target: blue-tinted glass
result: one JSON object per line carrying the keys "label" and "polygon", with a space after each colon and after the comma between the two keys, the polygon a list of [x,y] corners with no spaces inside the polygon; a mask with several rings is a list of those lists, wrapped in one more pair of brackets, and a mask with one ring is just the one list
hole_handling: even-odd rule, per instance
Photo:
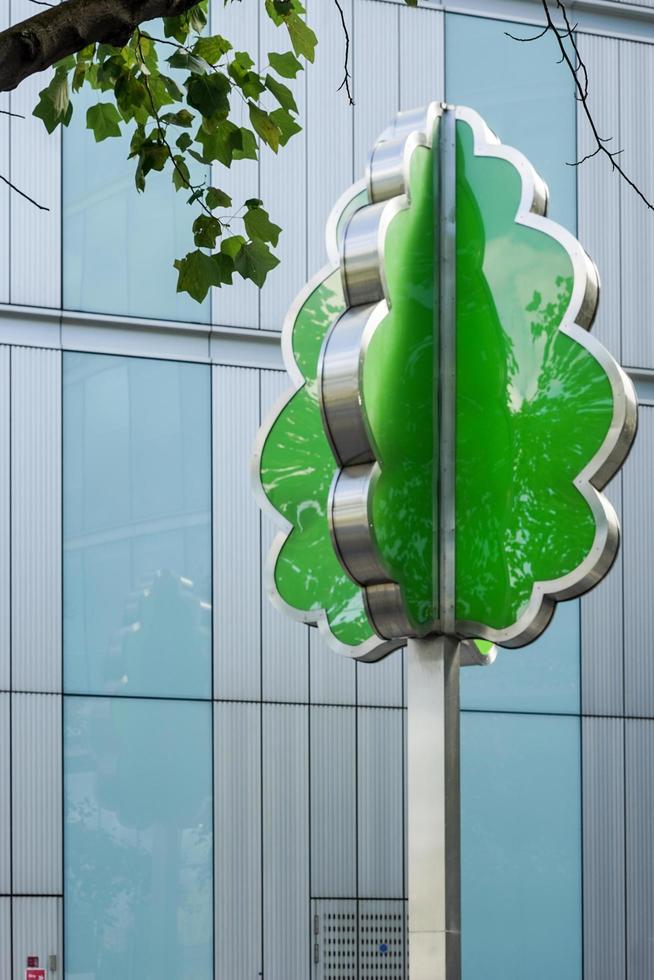
{"label": "blue-tinted glass", "polygon": [[64,622],[65,688],[68,692],[191,697],[211,697],[211,422],[210,367],[202,365],[68,352],[64,356]]}
{"label": "blue-tinted glass", "polygon": [[580,725],[579,719],[552,716],[463,713],[462,718],[462,902],[463,980],[581,980],[581,836]]}
{"label": "blue-tinted glass", "polygon": [[467,668],[461,671],[461,703],[463,708],[502,711],[564,712],[578,714],[580,709],[580,641],[579,602],[559,603],[549,627],[540,639],[526,647],[514,650],[499,650],[497,660],[492,666],[484,668]]}
{"label": "blue-tinted glass", "polygon": [[211,705],[195,702],[66,697],[65,714],[65,966],[67,980],[213,980],[212,951],[213,878],[212,871]]}
{"label": "blue-tinted glass", "polygon": [[448,15],[446,19],[446,97],[449,102],[467,105],[478,111],[503,143],[513,146],[525,154],[548,185],[551,192],[549,214],[572,230],[576,228],[576,171],[566,164],[576,160],[576,108],[572,78],[566,65],[557,64],[559,53],[554,39],[549,34],[539,42],[521,43],[507,36],[506,31],[522,38],[537,34],[532,26],[459,15]]}
{"label": "blue-tinted glass", "polygon": [[[109,138],[98,144],[85,125],[86,109],[98,101],[98,94],[84,88],[74,96],[74,116],[63,138],[63,283],[64,306],[68,309],[186,321],[208,322],[210,318],[209,299],[199,305],[186,294],[176,292],[177,274],[172,262],[194,248],[191,229],[194,213],[187,203],[189,192],[175,192],[169,168],[160,173],[151,172],[147,175],[145,193],[137,192],[134,181],[136,159],[128,160],[132,126],[119,138]],[[202,182],[204,175],[199,164],[191,179]]]}

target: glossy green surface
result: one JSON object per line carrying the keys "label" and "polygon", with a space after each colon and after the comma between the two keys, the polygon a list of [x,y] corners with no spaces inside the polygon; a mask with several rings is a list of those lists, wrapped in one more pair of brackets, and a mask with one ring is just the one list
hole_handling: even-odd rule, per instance
{"label": "glossy green surface", "polygon": [[588,505],[572,482],[598,450],[607,433],[613,414],[612,390],[603,368],[584,347],[558,330],[570,300],[573,272],[570,257],[562,245],[546,233],[515,223],[521,192],[519,173],[508,161],[473,155],[473,134],[467,123],[457,123],[457,427],[456,468],[457,508],[456,523],[457,617],[504,629],[515,623],[530,598],[534,582],[558,578],[570,573],[587,557],[595,534],[595,522]]}
{"label": "glossy green surface", "polygon": [[437,562],[433,561],[437,546],[437,465],[434,426],[436,401],[438,395],[436,354],[438,339],[434,325],[437,228],[434,221],[434,191],[433,150],[421,146],[413,152],[410,175],[410,207],[394,216],[389,226],[384,246],[385,268],[391,309],[373,333],[363,364],[363,408],[369,424],[372,442],[381,471],[372,499],[372,516],[377,547],[390,580],[399,583],[410,620],[417,626],[428,624],[437,617]]}
{"label": "glossy green surface", "polygon": [[364,610],[361,590],[345,573],[337,558],[332,545],[327,521],[328,494],[337,466],[324,431],[318,400],[316,379],[320,349],[327,331],[345,309],[339,271],[331,275],[312,292],[298,314],[293,333],[293,351],[296,362],[306,382],[291,398],[274,423],[263,448],[260,470],[262,484],[269,501],[293,526],[277,559],[274,576],[277,589],[283,601],[296,609],[307,611],[325,609],[332,633],[343,643],[355,647],[373,635]]}

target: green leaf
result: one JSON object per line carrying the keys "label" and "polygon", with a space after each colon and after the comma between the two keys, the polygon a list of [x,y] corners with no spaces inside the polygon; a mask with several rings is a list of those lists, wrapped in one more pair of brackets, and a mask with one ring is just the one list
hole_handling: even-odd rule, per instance
{"label": "green leaf", "polygon": [[257,207],[263,204],[262,200],[254,198],[250,198],[245,201],[245,205],[248,209]]}
{"label": "green leaf", "polygon": [[241,128],[240,131],[242,139],[242,147],[233,151],[233,160],[250,159],[256,160],[258,156],[258,149],[255,136],[253,132],[247,128]]}
{"label": "green leaf", "polygon": [[243,142],[241,130],[229,120],[223,120],[214,131],[209,132],[202,125],[196,136],[196,140],[202,148],[201,162],[210,163],[217,160],[225,166],[230,167],[236,151],[242,149]]}
{"label": "green leaf", "polygon": [[246,243],[244,238],[238,234],[224,239],[221,245],[221,252],[234,260],[238,257]]}
{"label": "green leaf", "polygon": [[173,101],[182,102],[184,97],[183,93],[177,84],[174,79],[162,73],[159,76],[167,94]]}
{"label": "green leaf", "polygon": [[229,109],[229,100],[230,84],[228,78],[221,73],[217,72],[210,75],[192,75],[186,82],[188,103],[199,111],[203,116],[210,117],[219,112],[227,113]]}
{"label": "green leaf", "polygon": [[182,133],[176,141],[176,146],[183,152],[189,149],[192,144],[192,140],[191,136],[187,133]]}
{"label": "green leaf", "polygon": [[273,52],[269,52],[268,57],[270,65],[280,76],[291,79],[295,78],[299,71],[303,70],[303,66],[291,51],[281,54]]}
{"label": "green leaf", "polygon": [[208,215],[200,215],[195,221],[192,228],[194,236],[194,242],[198,247],[215,248],[216,240],[222,233],[222,226],[220,221],[215,217]]}
{"label": "green leaf", "polygon": [[171,68],[186,70],[195,74],[206,74],[211,70],[209,65],[205,60],[200,58],[185,50],[178,50],[166,60]]}
{"label": "green leaf", "polygon": [[252,102],[249,102],[249,113],[251,122],[256,132],[272,150],[276,153],[280,145],[281,133],[280,128],[267,112],[261,109]]}
{"label": "green leaf", "polygon": [[237,52],[235,58],[230,62],[228,70],[231,77],[247,98],[257,99],[264,90],[265,87],[260,75],[249,70],[252,63],[250,56],[242,52]]}
{"label": "green leaf", "polygon": [[224,54],[226,54],[232,47],[231,43],[219,35],[207,37],[200,37],[193,48],[193,53],[207,62],[212,65],[216,64]]}
{"label": "green leaf", "polygon": [[316,35],[301,17],[294,13],[286,19],[286,24],[291,42],[295,51],[296,55],[306,57],[308,61],[313,62],[315,55],[315,49],[317,42]]}
{"label": "green leaf", "polygon": [[279,82],[268,73],[265,80],[266,87],[276,98],[282,108],[297,113],[298,109],[292,91],[285,85]]}
{"label": "green leaf", "polygon": [[189,128],[193,125],[195,118],[189,110],[185,109],[182,109],[174,113],[167,113],[161,116],[161,121],[167,124],[174,125],[180,127]]}
{"label": "green leaf", "polygon": [[254,240],[258,239],[264,242],[271,242],[273,246],[276,246],[282,229],[274,223],[270,222],[268,213],[258,204],[253,207],[249,207],[243,218],[245,229],[250,239]]}
{"label": "green leaf", "polygon": [[279,264],[279,260],[272,253],[266,244],[258,239],[245,244],[235,260],[235,268],[243,278],[252,280],[259,288],[263,286],[269,272]]}
{"label": "green leaf", "polygon": [[232,204],[232,198],[223,191],[218,188],[212,186],[207,189],[205,200],[206,205],[211,211],[219,207],[230,207]]}
{"label": "green leaf", "polygon": [[73,109],[69,99],[67,73],[63,70],[58,70],[55,74],[46,88],[41,91],[39,101],[33,111],[33,115],[42,120],[48,132],[52,133],[59,124],[68,125],[72,116]]}
{"label": "green leaf", "polygon": [[183,156],[176,154],[174,158],[175,165],[173,169],[172,177],[174,186],[177,191],[188,188],[190,184],[190,174],[186,163]]}
{"label": "green leaf", "polygon": [[271,118],[279,128],[281,134],[280,139],[280,143],[283,147],[294,135],[301,132],[301,128],[294,118],[284,109],[281,108],[274,111],[270,114]]}
{"label": "green leaf", "polygon": [[121,137],[121,131],[120,124],[121,118],[116,106],[112,103],[105,103],[101,102],[88,108],[86,116],[86,121],[87,127],[93,131],[96,142],[100,142],[111,137]]}
{"label": "green leaf", "polygon": [[189,253],[182,259],[175,261],[174,265],[179,273],[177,285],[177,292],[186,292],[198,302],[203,302],[211,286],[220,286],[222,282],[227,281],[220,261],[216,261],[219,256],[209,255],[198,249]]}

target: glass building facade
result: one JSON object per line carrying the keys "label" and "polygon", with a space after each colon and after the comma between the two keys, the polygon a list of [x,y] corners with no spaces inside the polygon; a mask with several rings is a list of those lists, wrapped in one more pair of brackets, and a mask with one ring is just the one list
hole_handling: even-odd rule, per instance
{"label": "glass building facade", "polygon": [[[300,285],[324,263],[323,226],[335,198],[362,173],[368,148],[396,111],[438,99],[474,106],[503,141],[522,150],[550,186],[550,215],[578,234],[599,265],[606,285],[597,332],[635,378],[644,405],[635,452],[609,492],[623,515],[624,548],[607,581],[590,597],[561,605],[544,637],[523,650],[502,652],[493,668],[462,671],[463,980],[650,980],[654,973],[654,839],[651,820],[654,699],[649,590],[654,529],[648,493],[653,456],[654,350],[644,334],[654,236],[607,166],[569,167],[586,152],[589,137],[552,37],[528,44],[513,39],[536,34],[540,8],[530,0],[489,0],[415,8],[380,0],[342,0],[353,43],[354,108],[336,91],[342,72],[342,33],[329,3],[307,0],[308,18],[320,38],[317,60],[295,84],[305,127],[279,157],[240,164],[218,180],[237,200],[261,196],[283,229],[282,264],[260,293],[249,283],[214,292],[202,306],[176,293],[172,261],[189,247],[190,219],[184,199],[157,173],[145,195],[136,195],[124,139],[95,144],[83,125],[85,103],[61,141],[1,115],[12,165],[30,179],[30,161],[42,148],[59,181],[33,187],[51,195],[50,227],[0,190],[0,214],[10,217],[0,248],[0,508],[0,979],[22,980],[28,955],[37,955],[51,980],[321,980],[407,977],[405,690],[403,651],[374,666],[342,660],[324,648],[317,632],[281,618],[263,593],[261,568],[275,531],[259,513],[249,487],[249,455],[258,426],[287,385],[277,341],[284,314]],[[654,81],[654,5],[607,2],[579,10],[578,40],[589,67],[596,112],[627,149],[634,178],[647,180],[647,139],[626,110],[643,79]],[[262,57],[279,43],[258,4],[212,2],[213,28]],[[14,112],[35,102],[29,85],[6,102]],[[14,22],[32,13],[26,0],[10,12]]]}

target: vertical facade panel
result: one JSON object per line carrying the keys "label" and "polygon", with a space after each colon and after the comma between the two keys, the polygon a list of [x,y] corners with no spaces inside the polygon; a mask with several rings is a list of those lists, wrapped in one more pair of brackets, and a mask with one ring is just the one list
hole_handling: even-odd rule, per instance
{"label": "vertical facade panel", "polygon": [[[47,210],[41,210],[17,194],[10,194],[11,234],[10,257],[11,261],[10,284],[10,302],[17,304],[59,308],[61,304],[61,129],[49,134],[41,120],[31,115],[39,99],[39,92],[49,84],[52,72],[48,70],[25,79],[11,95],[11,110],[26,118],[11,118],[11,174],[17,186]],[[35,14],[34,4],[26,0],[11,0],[11,21],[17,23]]]}
{"label": "vertical facade panel", "polygon": [[627,848],[626,867],[627,889],[626,893],[627,913],[627,980],[649,980],[654,974],[654,834],[652,830],[652,815],[654,808],[654,721],[641,721],[627,720],[625,729],[626,757],[626,828]]}
{"label": "vertical facade panel", "polygon": [[625,912],[624,739],[624,722],[620,719],[584,718],[582,723],[583,821],[584,951],[585,975],[593,980],[618,980],[624,976],[625,950]]}
{"label": "vertical facade panel", "polygon": [[[226,6],[222,0],[211,0],[211,18],[212,32],[220,34],[229,40],[236,51],[248,51],[256,63],[259,47],[259,4],[231,3]],[[235,274],[232,287],[212,288],[212,323],[224,326],[236,326],[254,329],[259,327],[259,289],[253,282],[244,280]],[[246,199],[260,198],[259,171],[259,162],[251,160],[236,161],[229,170],[215,162],[212,168],[212,183],[232,196],[232,212],[241,211]],[[251,129],[248,108],[244,100],[234,97],[230,119],[237,125]],[[242,234],[242,223],[236,220],[233,224],[232,234]]]}
{"label": "vertical facade panel", "polygon": [[308,976],[310,968],[309,915],[309,833],[308,708],[297,706],[263,705],[263,873],[264,959],[263,974],[267,980],[286,980]]}
{"label": "vertical facade panel", "polygon": [[[650,274],[654,263],[654,241],[651,234],[650,211],[632,188],[622,181],[620,187],[622,215],[621,244],[623,345],[622,350],[622,362],[629,366],[654,368],[654,336],[648,328],[654,303],[654,277]],[[654,46],[621,41],[620,60],[620,115],[621,121],[620,148],[624,148],[624,153],[620,158],[621,164],[634,182],[651,196],[652,178],[651,162],[654,155],[654,126],[643,125],[642,104],[642,93],[651,91],[654,86]]]}
{"label": "vertical facade panel", "polygon": [[61,697],[56,695],[16,694],[12,696],[12,834],[13,892],[20,894],[58,895],[62,893],[62,718]]}
{"label": "vertical facade panel", "polygon": [[311,820],[311,895],[317,897],[356,897],[356,709],[344,707],[312,707],[310,712]]}
{"label": "vertical facade panel", "polygon": [[11,974],[11,899],[6,897],[0,897],[0,975],[10,980]]}
{"label": "vertical facade panel", "polygon": [[0,464],[2,471],[0,478],[0,691],[9,689],[10,683],[10,605],[11,597],[10,574],[10,547],[11,543],[10,520],[10,347],[0,346]]}
{"label": "vertical facade panel", "polygon": [[356,662],[351,658],[340,655],[330,649],[317,628],[312,628],[309,632],[310,670],[310,699],[312,703],[330,703],[344,705],[352,705],[356,703]]}
{"label": "vertical facade panel", "polygon": [[[262,146],[260,165],[260,195],[273,221],[283,229],[275,251],[281,264],[270,273],[260,293],[260,325],[262,329],[281,331],[286,313],[296,294],[307,279],[307,227],[306,222],[307,186],[306,134],[304,126],[306,115],[306,72],[300,72],[295,81],[287,79],[283,81],[293,92],[303,127],[301,132],[294,135],[277,156],[266,146]],[[277,28],[268,16],[262,15],[260,21],[260,53],[262,66],[268,63],[268,51],[276,51],[289,41],[284,28]],[[278,107],[276,100],[267,92],[262,98],[265,106],[270,110]]]}
{"label": "vertical facade panel", "polygon": [[62,900],[58,898],[39,897],[37,898],[14,898],[12,903],[13,919],[13,980],[24,980],[27,956],[38,956],[40,966],[48,967],[50,957],[56,957],[56,972],[47,969],[47,976],[58,977],[62,975],[63,968],[62,919]]}
{"label": "vertical facade panel", "polygon": [[12,532],[11,574],[12,586],[12,685],[14,690],[57,692],[61,687],[61,356],[55,351],[12,347],[11,362],[11,510]]}
{"label": "vertical facade panel", "polygon": [[654,632],[654,606],[651,600],[651,556],[654,551],[654,513],[651,502],[651,477],[654,460],[654,409],[641,407],[639,418],[639,431],[632,451],[623,471],[623,512],[624,627],[625,675],[625,714],[644,717],[654,715],[654,666],[651,655],[651,645]]}
{"label": "vertical facade panel", "polygon": [[[621,279],[620,256],[620,205],[621,181],[613,171],[604,154],[587,159],[577,170],[578,192],[578,238],[598,266],[601,279],[601,294],[597,318],[592,330],[617,359],[621,358]],[[593,83],[590,90],[590,107],[595,119],[601,120],[602,134],[613,137],[616,148],[620,149],[619,58],[619,40],[582,34],[578,36],[579,49]],[[596,150],[596,142],[580,102],[577,111],[577,158],[581,160]]]}
{"label": "vertical facade panel", "polygon": [[259,373],[255,370],[226,367],[213,367],[213,431],[214,453],[213,487],[214,597],[214,662],[215,696],[221,698],[259,699],[260,695],[260,572],[259,562],[260,516],[250,485],[250,457],[259,422]]}
{"label": "vertical facade panel", "polygon": [[[340,19],[331,4],[325,4],[324,0],[307,0],[307,20],[319,38],[314,64],[307,68],[307,99],[306,122],[307,164],[308,274],[313,275],[326,263],[325,238],[325,224],[333,205],[353,180],[353,107],[349,105],[345,90],[336,91],[343,80],[344,39]],[[352,0],[342,0],[341,5],[350,33],[352,26]]]}
{"label": "vertical facade panel", "polygon": [[[8,185],[0,180],[0,303],[9,303],[10,223],[10,191]],[[10,117],[6,114],[10,109],[11,95],[3,92],[0,96],[0,175],[10,179]],[[10,25],[10,11],[9,4],[3,4],[0,10],[0,31],[4,30]]]}
{"label": "vertical facade panel", "polygon": [[215,809],[215,944],[216,977],[244,980],[259,976],[262,969],[261,948],[261,711],[259,704],[215,704],[215,780],[214,787]]}
{"label": "vertical facade panel", "polygon": [[0,694],[0,894],[7,894],[11,892],[11,816],[10,803],[11,799],[10,782],[10,750],[11,746],[10,733],[10,694]]}
{"label": "vertical facade panel", "polygon": [[383,130],[392,120],[399,107],[398,42],[399,5],[382,3],[377,0],[357,0],[354,6],[353,35],[354,95],[354,174],[356,179],[362,178],[373,143]]}
{"label": "vertical facade panel", "polygon": [[401,6],[399,14],[399,33],[400,109],[406,110],[444,99],[444,13],[424,8]]}
{"label": "vertical facade panel", "polygon": [[359,897],[364,898],[401,898],[403,894],[404,871],[403,866],[403,751],[402,734],[403,714],[402,710],[369,708],[358,710],[357,750],[358,768],[358,837]]}
{"label": "vertical facade panel", "polygon": [[[269,599],[264,581],[263,588],[261,620],[262,638],[262,689],[264,700],[308,702],[308,666],[309,662],[308,643],[308,628],[275,608]],[[289,388],[289,377],[283,372],[261,371],[261,394],[262,418],[266,418],[271,408],[282,394]],[[261,564],[265,568],[270,547],[280,528],[266,515],[262,515]]]}
{"label": "vertical facade panel", "polygon": [[403,648],[394,652],[379,662],[370,664],[364,663],[357,664],[357,701],[358,705],[383,706],[401,706],[403,699]]}
{"label": "vertical facade panel", "polygon": [[[581,599],[581,664],[582,712],[588,714],[622,714],[624,700],[623,665],[623,547],[621,547],[613,567],[606,578],[593,590]],[[608,489],[607,496],[615,507],[618,517],[622,521],[622,476],[618,473]]]}

